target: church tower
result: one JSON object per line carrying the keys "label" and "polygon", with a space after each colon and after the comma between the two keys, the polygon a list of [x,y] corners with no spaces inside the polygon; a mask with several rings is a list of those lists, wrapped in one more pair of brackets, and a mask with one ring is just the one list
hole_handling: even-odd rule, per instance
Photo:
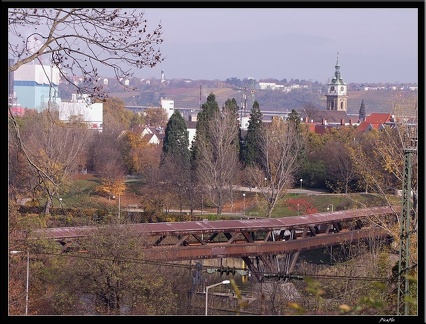
{"label": "church tower", "polygon": [[366,119],[366,110],[364,102],[364,100],[362,100],[359,112],[359,122],[365,121]]}
{"label": "church tower", "polygon": [[327,103],[326,110],[343,111],[347,112],[347,86],[344,82],[340,73],[339,56],[337,52],[337,61],[335,67],[335,72],[334,77],[331,81],[327,86],[327,95],[326,93]]}

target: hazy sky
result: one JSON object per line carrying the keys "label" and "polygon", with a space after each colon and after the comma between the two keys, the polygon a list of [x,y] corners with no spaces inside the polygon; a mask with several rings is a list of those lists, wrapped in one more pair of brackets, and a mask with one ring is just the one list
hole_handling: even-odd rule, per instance
{"label": "hazy sky", "polygon": [[149,8],[143,9],[150,28],[161,22],[165,41],[160,48],[166,60],[154,68],[146,68],[136,72],[135,76],[143,78],[160,78],[163,69],[166,79],[179,78],[214,80],[223,80],[233,77],[241,79],[252,77],[258,80],[263,78],[311,80],[326,83],[333,77],[338,51],[342,77],[346,83],[379,82],[418,83],[418,52],[419,46],[418,31],[418,8],[306,8],[209,8],[205,9],[191,8]]}

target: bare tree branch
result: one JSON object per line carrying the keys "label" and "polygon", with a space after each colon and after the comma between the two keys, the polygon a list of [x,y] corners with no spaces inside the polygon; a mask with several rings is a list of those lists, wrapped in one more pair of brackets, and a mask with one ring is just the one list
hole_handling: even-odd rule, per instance
{"label": "bare tree branch", "polygon": [[124,80],[133,76],[133,69],[140,69],[144,67],[153,67],[164,60],[158,46],[163,42],[162,33],[162,25],[158,25],[150,33],[147,28],[147,21],[144,17],[144,12],[139,9],[87,8],[10,8],[8,14],[9,30],[8,55],[18,61],[9,67],[9,73],[15,71],[22,65],[37,60],[41,62],[48,61],[48,65],[56,66],[60,71],[61,78],[69,83],[74,84],[73,76],[83,76],[84,82],[76,86],[78,93],[87,94],[96,97],[102,97],[106,95],[103,91],[98,70],[101,66],[111,69],[119,82],[126,88]]}

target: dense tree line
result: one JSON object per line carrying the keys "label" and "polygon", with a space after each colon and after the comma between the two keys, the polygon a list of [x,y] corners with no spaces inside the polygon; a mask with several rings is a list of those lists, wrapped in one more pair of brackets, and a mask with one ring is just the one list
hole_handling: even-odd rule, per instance
{"label": "dense tree line", "polygon": [[[177,110],[165,124],[165,137],[162,146],[148,144],[144,138],[132,130],[132,120],[139,118],[113,105],[106,110],[106,122],[102,133],[89,132],[79,120],[66,125],[58,121],[54,109],[48,117],[47,112],[35,113],[16,119],[20,126],[20,140],[25,143],[26,155],[20,150],[14,138],[14,127],[10,128],[9,145],[9,187],[13,206],[18,197],[31,196],[36,201],[43,197],[46,202],[45,214],[49,213],[49,197],[57,197],[70,189],[72,176],[88,167],[97,174],[100,182],[98,193],[108,198],[122,194],[126,191],[125,174],[141,176],[150,189],[141,195],[141,205],[153,217],[165,208],[194,209],[201,204],[215,206],[219,215],[225,203],[232,203],[235,196],[234,184],[259,187],[260,206],[264,206],[264,215],[270,217],[275,206],[288,189],[297,185],[299,178],[304,178],[304,186],[329,188],[330,192],[345,193],[364,191],[385,196],[402,187],[403,171],[403,146],[400,135],[406,132],[402,127],[360,133],[353,127],[337,129],[321,135],[310,132],[301,121],[298,113],[294,110],[287,121],[277,117],[269,123],[262,122],[260,104],[256,101],[253,105],[247,132],[243,136],[238,123],[238,106],[232,98],[220,108],[211,92],[199,113],[195,140],[189,144],[188,131],[183,118]],[[158,314],[155,305],[150,306],[145,294],[154,295],[142,286],[149,277],[137,278],[134,286],[122,283],[128,265],[113,261],[110,266],[115,271],[106,281],[108,286],[84,284],[84,288],[62,286],[56,268],[65,267],[50,258],[37,260],[52,272],[32,280],[40,280],[39,290],[45,284],[58,286],[57,297],[50,311],[65,314],[79,309],[84,312],[78,305],[88,298],[97,312],[111,314],[126,312],[142,314]],[[65,278],[92,277],[97,266],[88,263],[85,267],[67,261],[67,266],[84,269],[90,272],[69,274]],[[166,303],[171,306],[163,309],[167,314],[177,312],[176,292]],[[40,173],[55,180],[56,187],[37,181]],[[396,238],[400,235],[397,226],[388,228],[389,234]],[[132,300],[139,301],[144,305],[141,309],[137,301],[131,309],[126,308]],[[162,282],[159,278],[158,285],[177,285],[172,281]],[[103,260],[99,265],[104,275],[107,266]],[[412,183],[415,198],[417,177],[413,177]],[[45,223],[32,223],[32,228],[43,227]],[[417,162],[415,158],[413,167],[416,174]],[[131,237],[127,237],[128,244],[133,245]],[[32,267],[37,274],[37,264]],[[164,270],[153,269],[154,273]],[[116,251],[110,247],[106,251]]]}
{"label": "dense tree line", "polygon": [[[47,214],[51,204],[51,199],[63,193],[72,175],[86,171],[98,174],[104,186],[102,191],[115,195],[123,190],[124,175],[138,175],[151,184],[164,182],[175,181],[175,186],[163,186],[169,190],[173,187],[180,188],[180,208],[188,207],[192,209],[201,204],[199,200],[203,199],[216,206],[219,214],[223,205],[233,199],[233,185],[241,185],[265,188],[264,197],[270,203],[279,199],[282,193],[298,184],[298,179],[303,179],[305,187],[328,189],[335,193],[346,193],[363,191],[391,194],[402,187],[401,164],[403,153],[401,137],[403,126],[365,133],[361,133],[351,126],[335,129],[321,135],[309,131],[294,109],[287,120],[276,118],[267,123],[263,122],[259,103],[255,101],[251,110],[247,132],[243,136],[238,119],[239,108],[234,98],[229,100],[220,109],[212,92],[208,97],[197,117],[196,137],[193,143],[189,143],[187,128],[182,116],[176,111],[168,121],[162,109],[156,108],[143,117],[123,109],[123,103],[113,98],[107,100],[103,131],[99,133],[88,131],[83,123],[77,120],[65,124],[58,121],[55,111],[29,114],[15,120],[20,126],[18,135],[13,127],[9,129],[9,168],[11,192],[13,199],[25,196],[35,199],[44,198]],[[165,128],[163,146],[152,145],[133,128],[150,121]],[[19,147],[18,138],[26,145]],[[368,163],[369,169],[359,167]],[[173,179],[176,173],[181,179]],[[197,198],[194,192],[202,193]],[[373,156],[375,161],[367,162]]]}
{"label": "dense tree line", "polygon": [[[248,133],[243,135],[238,124],[238,106],[235,99],[230,99],[220,108],[211,92],[199,113],[195,140],[189,144],[185,122],[177,111],[168,121],[161,110],[151,110],[145,117],[125,111],[123,102],[113,97],[105,101],[103,133],[93,133],[76,115],[66,123],[60,121],[54,104],[49,102],[46,110],[40,113],[32,112],[22,117],[9,116],[8,132],[9,250],[19,253],[9,257],[9,313],[13,315],[26,313],[25,294],[31,302],[28,314],[52,315],[105,314],[154,315],[189,314],[187,293],[192,290],[193,275],[188,268],[171,267],[145,262],[142,247],[148,238],[132,236],[120,227],[121,222],[128,221],[111,216],[108,210],[87,220],[87,225],[101,225],[96,235],[78,241],[74,248],[64,252],[60,245],[44,240],[32,241],[25,238],[32,229],[46,227],[53,200],[67,192],[74,192],[72,177],[86,171],[97,173],[99,179],[98,194],[107,197],[121,194],[126,190],[125,175],[136,175],[145,181],[140,193],[141,204],[153,219],[165,207],[194,208],[205,203],[215,206],[219,215],[225,203],[234,202],[234,185],[241,184],[263,188],[264,215],[269,216],[280,197],[302,177],[305,186],[327,188],[331,191],[345,193],[363,190],[385,196],[402,187],[404,152],[408,131],[402,126],[361,134],[351,127],[320,135],[310,132],[301,122],[297,112],[293,111],[289,120],[275,119],[267,125],[261,122],[260,97],[252,105]],[[124,80],[132,77],[132,69],[155,65],[163,60],[158,47],[163,41],[161,24],[149,32],[142,11],[127,9],[42,9],[10,8],[8,30],[19,42],[9,38],[9,54],[18,60],[8,69],[11,73],[24,64],[49,57],[51,64],[61,69],[62,77],[75,87],[77,93],[89,94],[93,100],[107,99],[96,64],[102,64],[114,71],[118,83],[125,88]],[[292,310],[313,310],[319,314],[326,313],[340,305],[323,306],[323,290],[317,284],[308,281],[299,291],[308,291],[300,302],[287,308],[289,300],[281,298],[281,285],[271,285],[262,292],[263,305],[255,311],[260,314],[280,314]],[[372,306],[376,298],[394,300],[393,291],[382,291],[348,282],[330,291],[330,297],[356,304],[352,291],[362,291]],[[166,128],[163,146],[151,145],[134,130],[145,123]],[[369,245],[374,249],[372,267],[363,267],[371,277],[382,274],[390,267],[385,249]],[[45,208],[41,215],[24,215],[18,211],[17,200],[24,197],[31,197],[34,205],[41,201]],[[417,228],[417,156],[412,165],[413,207],[411,211],[414,233]],[[399,245],[398,224],[386,229]],[[413,239],[411,258],[417,264],[417,244]],[[23,36],[22,28],[32,27],[35,35]],[[36,34],[41,43],[36,49],[30,43]],[[72,76],[85,76],[83,83],[74,83]],[[350,256],[360,256],[364,248],[351,251]],[[26,291],[25,268],[32,288]],[[150,100],[157,100],[161,92],[153,92]],[[106,55],[91,56],[85,49]],[[247,79],[245,86],[252,86],[255,80]],[[371,306],[360,311],[371,315]],[[393,309],[384,309],[384,314],[394,314]],[[121,68],[124,60],[130,70]],[[47,32],[39,28],[42,24],[47,26]],[[417,297],[415,284],[411,295]],[[341,253],[350,254],[344,246]],[[340,296],[340,291],[345,291],[345,299]],[[413,266],[413,278],[417,270]]]}

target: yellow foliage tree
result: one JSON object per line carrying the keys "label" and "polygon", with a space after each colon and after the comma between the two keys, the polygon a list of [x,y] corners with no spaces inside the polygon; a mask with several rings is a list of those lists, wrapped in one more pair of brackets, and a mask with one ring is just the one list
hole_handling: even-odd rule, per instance
{"label": "yellow foliage tree", "polygon": [[126,185],[124,181],[124,177],[116,178],[115,179],[112,175],[111,177],[103,177],[99,180],[101,180],[101,184],[102,185],[98,186],[98,191],[107,194],[109,198],[111,195],[116,196],[122,195],[125,191],[126,189]]}

